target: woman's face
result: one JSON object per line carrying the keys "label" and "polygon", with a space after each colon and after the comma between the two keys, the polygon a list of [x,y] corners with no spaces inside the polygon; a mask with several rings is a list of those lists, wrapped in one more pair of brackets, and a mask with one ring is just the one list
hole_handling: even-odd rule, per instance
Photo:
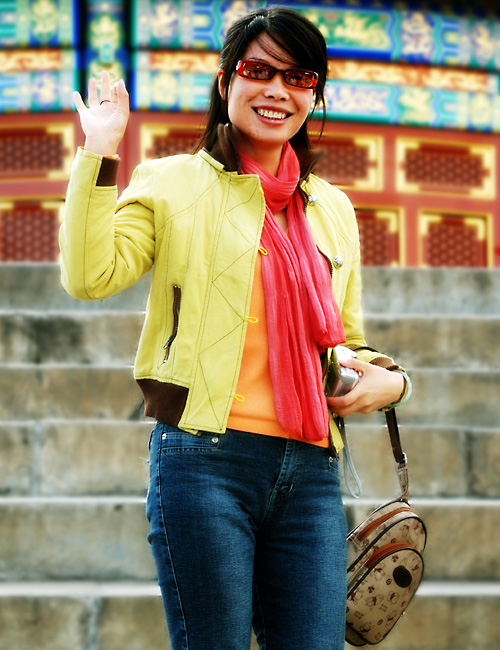
{"label": "woman's face", "polygon": [[[296,134],[306,119],[312,106],[314,98],[314,90],[295,87],[285,83],[282,75],[277,73],[269,80],[265,81],[243,78],[233,71],[228,92],[228,112],[230,121],[236,131],[236,142],[247,155],[257,156],[262,152],[274,149],[281,151],[282,147],[292,136]],[[251,43],[244,52],[242,60],[253,60],[271,65],[280,71],[300,66],[264,32],[259,38]],[[224,99],[220,83],[222,71],[219,71],[219,88]]]}

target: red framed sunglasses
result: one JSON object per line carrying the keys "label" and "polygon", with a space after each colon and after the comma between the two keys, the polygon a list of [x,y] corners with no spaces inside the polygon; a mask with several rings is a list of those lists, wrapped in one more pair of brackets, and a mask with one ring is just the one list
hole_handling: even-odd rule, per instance
{"label": "red framed sunglasses", "polygon": [[238,75],[242,77],[258,81],[268,81],[273,78],[276,73],[280,73],[286,84],[295,87],[307,89],[315,89],[318,79],[318,73],[300,68],[282,70],[274,67],[268,64],[252,60],[239,60],[235,68]]}

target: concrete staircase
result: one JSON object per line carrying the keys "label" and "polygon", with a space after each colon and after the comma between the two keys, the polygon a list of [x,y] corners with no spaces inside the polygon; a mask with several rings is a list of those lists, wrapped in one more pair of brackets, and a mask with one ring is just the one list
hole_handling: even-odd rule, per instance
{"label": "concrete staircase", "polygon": [[[4,264],[0,272],[0,650],[163,650],[169,647],[148,544],[144,505],[147,482],[147,440],[153,424],[142,417],[141,396],[132,378],[131,367],[145,307],[148,280],[103,303],[77,303],[62,292],[56,265]],[[404,447],[409,458],[412,501],[428,525],[429,539],[425,554],[426,578],[405,617],[380,647],[390,650],[498,650],[500,642],[500,542],[500,371],[498,366],[500,321],[500,271],[383,269],[364,269],[367,341],[399,359],[413,375],[414,397],[398,411]],[[351,523],[357,522],[372,508],[397,495],[395,472],[381,413],[367,418],[352,418],[347,425],[353,457],[364,484],[364,494],[358,502],[346,495],[346,510]]]}

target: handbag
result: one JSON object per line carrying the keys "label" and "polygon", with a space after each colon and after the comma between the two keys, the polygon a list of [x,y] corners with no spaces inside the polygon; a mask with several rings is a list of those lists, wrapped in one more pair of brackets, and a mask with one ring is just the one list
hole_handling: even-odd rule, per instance
{"label": "handbag", "polygon": [[426,528],[422,520],[409,504],[409,483],[406,456],[402,450],[395,409],[386,411],[386,418],[395,460],[401,493],[400,497],[379,507],[347,535],[348,556],[346,622],[345,640],[351,645],[358,646],[377,644],[386,637],[403,614],[414,596],[422,579],[424,568],[423,554],[427,536]]}

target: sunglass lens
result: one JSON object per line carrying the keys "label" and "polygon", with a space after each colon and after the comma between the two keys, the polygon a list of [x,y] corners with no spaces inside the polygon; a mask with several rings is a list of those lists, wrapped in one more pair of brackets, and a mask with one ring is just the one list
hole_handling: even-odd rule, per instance
{"label": "sunglass lens", "polygon": [[285,79],[287,83],[293,86],[301,87],[306,88],[311,87],[313,83],[313,75],[306,71],[295,70],[291,70],[287,72]]}
{"label": "sunglass lens", "polygon": [[244,69],[245,75],[253,79],[262,80],[268,80],[273,77],[274,69],[264,64],[256,62],[244,62]]}

